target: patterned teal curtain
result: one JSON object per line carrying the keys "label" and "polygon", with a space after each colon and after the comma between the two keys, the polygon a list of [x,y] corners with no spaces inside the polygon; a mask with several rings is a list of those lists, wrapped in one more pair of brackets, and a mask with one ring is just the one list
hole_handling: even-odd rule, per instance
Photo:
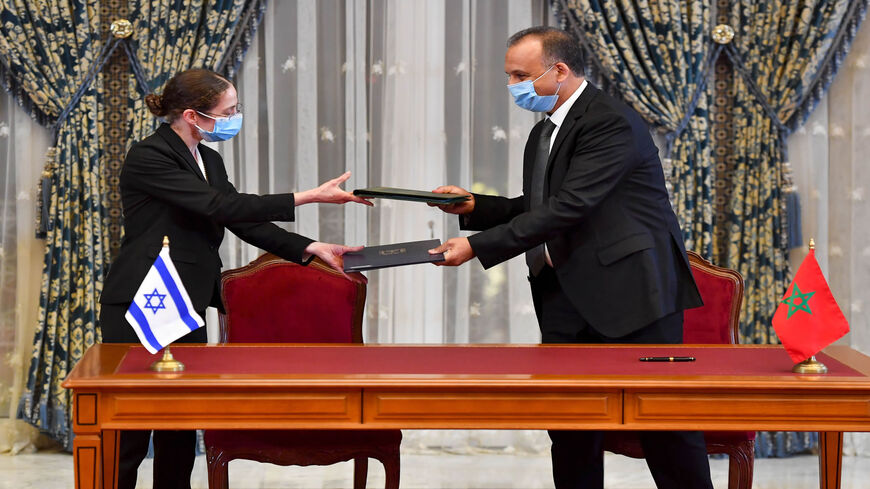
{"label": "patterned teal curtain", "polygon": [[[712,228],[724,229],[728,241],[714,261],[740,271],[748,282],[742,318],[742,337],[750,343],[777,343],[770,322],[777,300],[787,285],[788,273],[784,186],[785,136],[803,123],[828,86],[866,10],[867,0],[820,0],[800,2],[735,1],[729,12],[736,34],[732,43],[715,49],[711,39],[710,0],[641,0],[635,1],[553,0],[553,6],[565,15],[568,27],[574,29],[592,56],[591,63],[624,100],[644,116],[649,123],[671,136],[670,151],[674,205],[686,235],[687,246],[708,256],[712,255]],[[738,72],[733,96],[734,144],[733,165],[718,175],[713,175],[709,116],[707,108],[713,95],[711,85],[706,83],[710,65],[721,52],[727,54]],[[714,178],[729,192],[727,222],[713,222],[712,204],[717,195],[712,191]]]}
{"label": "patterned teal curtain", "polygon": [[[133,37],[136,57],[140,60],[144,77],[152,91],[159,92],[173,74],[190,68],[208,68],[222,73],[232,78],[245,50],[254,38],[253,34],[266,8],[266,0],[213,0],[205,2],[201,0],[130,0],[131,20],[134,26]],[[147,136],[156,128],[158,122],[145,107],[143,90],[131,78],[128,143],[130,144]]]}
{"label": "patterned teal curtain", "polygon": [[[726,207],[726,222],[720,223],[728,239],[721,256],[728,267],[739,270],[746,280],[746,293],[741,321],[741,338],[748,343],[778,343],[770,321],[780,298],[791,278],[788,263],[789,242],[786,227],[786,136],[803,123],[828,86],[847,51],[866,10],[867,0],[822,0],[795,2],[771,2],[760,0],[740,0],[730,10],[729,23],[737,33],[725,51],[735,70],[732,107],[733,151],[727,172],[719,177],[731,191]],[[815,433],[776,433],[762,432],[757,439],[757,451],[760,456],[780,456],[809,448],[815,443]]]}
{"label": "patterned teal curtain", "polygon": [[[0,82],[37,121],[55,130],[56,146],[47,150],[47,178],[43,178],[46,250],[38,325],[25,393],[19,407],[19,415],[70,448],[73,444],[70,428],[71,411],[68,392],[59,385],[89,346],[99,341],[96,325],[99,295],[109,258],[108,186],[105,169],[114,162],[107,162],[102,149],[106,146],[104,95],[100,70],[109,55],[100,36],[100,0],[54,1],[0,0]],[[131,78],[131,104],[145,112],[140,85],[160,86],[174,73],[193,66],[205,66],[231,76],[241,60],[265,9],[265,0],[166,0],[159,2],[130,2],[131,19],[137,32],[138,50],[123,42],[116,46],[146,62],[144,71],[136,61],[130,63],[135,76]],[[139,116],[130,121],[130,133],[140,137],[153,129],[154,121]]]}
{"label": "patterned teal curtain", "polygon": [[723,247],[724,263],[742,273],[746,281],[746,294],[742,313],[741,332],[745,343],[778,343],[770,321],[790,278],[787,255],[789,247],[786,230],[784,183],[786,158],[785,137],[803,122],[835,73],[839,60],[846,52],[866,7],[866,1],[844,0],[821,0],[797,2],[770,2],[758,0],[741,0],[731,9],[729,24],[735,28],[736,35],[726,51],[736,71],[732,120],[734,131],[733,164],[724,178],[732,192],[727,207],[727,222],[721,224],[727,231],[727,246]]}
{"label": "patterned teal curtain", "polygon": [[713,169],[708,106],[712,96],[711,86],[706,83],[712,56],[710,5],[705,1],[662,0],[612,1],[598,0],[564,0],[553,3],[567,19],[567,27],[575,32],[592,56],[593,69],[615,89],[621,97],[657,129],[666,134],[669,154],[664,162],[670,161],[673,204],[681,223],[687,247],[707,256],[712,254],[713,198]]}
{"label": "patterned teal curtain", "polygon": [[45,254],[37,329],[26,389],[19,407],[19,416],[70,447],[71,441],[69,426],[71,413],[68,392],[59,385],[87,348],[98,340],[94,326],[98,311],[96,304],[108,258],[107,212],[105,208],[106,182],[103,173],[104,122],[101,77],[96,77],[76,102],[76,92],[86,81],[102,50],[98,0],[45,0],[37,2],[26,0],[1,0],[0,5],[0,78],[5,89],[12,92],[18,102],[39,122],[54,129],[56,136],[55,147],[48,151],[47,178],[43,178],[43,191],[46,197]]}

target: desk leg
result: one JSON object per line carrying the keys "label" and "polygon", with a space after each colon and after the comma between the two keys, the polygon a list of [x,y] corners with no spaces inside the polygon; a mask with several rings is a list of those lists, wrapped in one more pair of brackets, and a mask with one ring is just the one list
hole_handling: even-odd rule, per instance
{"label": "desk leg", "polygon": [[102,489],[100,470],[102,454],[101,437],[97,434],[79,434],[74,438],[73,449],[74,461],[75,489]]}
{"label": "desk leg", "polygon": [[117,478],[118,460],[118,454],[117,450],[119,445],[120,430],[102,430],[102,472],[103,489],[116,489],[118,482]]}
{"label": "desk leg", "polygon": [[117,489],[117,450],[120,431],[114,430],[103,430],[100,435],[88,434],[77,435],[74,440],[73,452],[74,458],[75,489]]}
{"label": "desk leg", "polygon": [[819,445],[820,489],[840,489],[841,485],[841,476],[843,437],[843,432],[819,432]]}

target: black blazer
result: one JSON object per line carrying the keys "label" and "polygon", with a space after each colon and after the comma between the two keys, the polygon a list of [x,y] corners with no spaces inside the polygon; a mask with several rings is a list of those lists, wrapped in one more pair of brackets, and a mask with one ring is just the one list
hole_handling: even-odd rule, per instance
{"label": "black blazer", "polygon": [[702,304],[690,270],[679,225],[668,198],[661,163],[647,126],[633,110],[589,84],[572,106],[557,135],[549,156],[545,189],[545,205],[531,206],[529,201],[531,177],[537,143],[542,127],[541,122],[532,129],[524,153],[523,196],[512,198],[475,195],[475,210],[459,220],[463,229],[484,231],[469,237],[470,245],[486,269],[546,242],[560,285],[578,311],[597,331],[610,337],[620,337],[635,331],[666,315]]}
{"label": "black blazer", "polygon": [[208,179],[204,179],[189,149],[168,124],[162,124],[153,135],[132,146],[127,155],[120,176],[120,186],[124,216],[124,234],[119,255],[111,264],[100,299],[103,304],[130,303],[161,248],[164,234],[170,239],[170,255],[196,311],[203,311],[209,304],[222,309],[218,292],[221,264],[218,252],[226,228],[248,243],[294,262],[302,263],[305,248],[311,243],[311,239],[285,231],[269,221],[293,221],[295,204],[293,194],[255,195],[238,193],[228,179],[222,159],[218,153],[203,145],[198,146]]}

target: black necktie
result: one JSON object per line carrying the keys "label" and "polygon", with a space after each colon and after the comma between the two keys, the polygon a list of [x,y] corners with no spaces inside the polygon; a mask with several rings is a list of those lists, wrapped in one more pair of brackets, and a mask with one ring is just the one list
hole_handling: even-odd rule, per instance
{"label": "black necktie", "polygon": [[[532,171],[532,177],[530,185],[530,207],[534,207],[540,205],[544,202],[544,197],[545,175],[549,156],[551,135],[557,126],[548,118],[544,121],[538,144],[534,165]],[[526,262],[530,269],[532,275],[537,276],[546,264],[544,244],[540,244],[526,252]]]}

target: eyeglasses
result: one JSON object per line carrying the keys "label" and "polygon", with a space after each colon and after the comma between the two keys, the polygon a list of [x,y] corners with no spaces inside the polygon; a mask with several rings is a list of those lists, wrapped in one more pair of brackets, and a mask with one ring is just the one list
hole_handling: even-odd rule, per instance
{"label": "eyeglasses", "polygon": [[234,112],[227,114],[218,114],[210,112],[202,111],[197,111],[203,114],[217,118],[230,117],[234,115],[242,113],[243,107],[242,103],[238,103],[234,108]]}

